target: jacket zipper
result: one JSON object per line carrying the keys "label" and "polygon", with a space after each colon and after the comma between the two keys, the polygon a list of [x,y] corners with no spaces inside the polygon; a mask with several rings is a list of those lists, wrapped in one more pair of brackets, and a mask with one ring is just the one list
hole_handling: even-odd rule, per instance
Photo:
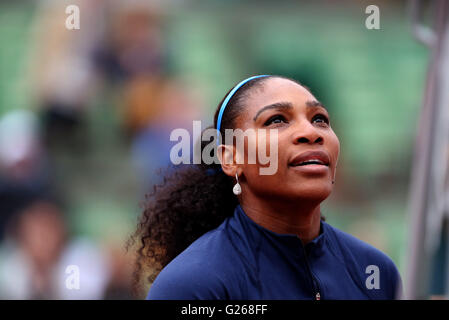
{"label": "jacket zipper", "polygon": [[321,297],[319,284],[312,271],[307,257],[307,253],[305,249],[305,247],[301,239],[298,237],[299,238],[301,242],[301,246],[303,251],[307,269],[310,277],[312,281],[313,288],[314,294],[314,299],[317,300],[321,300]]}

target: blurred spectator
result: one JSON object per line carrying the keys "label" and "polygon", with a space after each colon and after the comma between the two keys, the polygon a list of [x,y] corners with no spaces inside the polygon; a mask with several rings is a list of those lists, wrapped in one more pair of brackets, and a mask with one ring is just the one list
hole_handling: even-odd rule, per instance
{"label": "blurred spectator", "polygon": [[[0,266],[0,296],[5,299],[102,299],[109,275],[109,271],[103,254],[92,244],[88,241],[83,239],[73,240],[68,237],[68,231],[60,209],[53,203],[44,200],[34,202],[21,213],[14,225],[13,238],[4,250],[2,262]],[[79,288],[67,286],[68,277],[77,275],[71,275],[68,266],[74,266],[78,272]]]}
{"label": "blurred spectator", "polygon": [[[91,105],[90,101],[97,88],[97,79],[91,58],[95,45],[103,36],[103,19],[104,1],[75,0],[70,2],[41,1],[34,21],[33,44],[30,67],[35,97],[42,111],[45,137],[50,146],[67,146],[78,149],[85,147],[88,141],[85,130],[85,112]],[[65,9],[68,4],[79,6],[81,14],[81,29],[74,31],[69,31],[64,27],[67,16]]]}
{"label": "blurred spectator", "polygon": [[115,19],[112,19],[111,26],[108,28],[106,41],[100,42],[101,46],[97,47],[95,56],[97,64],[104,73],[113,80],[119,81],[126,80],[135,76],[150,75],[156,76],[164,73],[165,61],[165,55],[163,42],[163,38],[161,32],[161,17],[156,13],[155,9],[149,9],[145,7],[131,4],[117,11]]}
{"label": "blurred spectator", "polygon": [[[154,106],[156,110],[152,119],[147,125],[137,132],[131,144],[132,161],[139,175],[145,194],[155,184],[160,182],[161,176],[157,175],[157,170],[171,164],[170,157],[170,150],[176,142],[170,142],[170,135],[173,130],[179,128],[185,129],[189,131],[191,138],[190,145],[191,159],[193,156],[193,134],[192,130],[193,120],[200,121],[205,115],[199,107],[201,98],[188,94],[189,90],[179,80],[173,79],[165,81],[163,86],[159,89],[157,102],[160,104]],[[209,121],[200,123],[203,129],[210,124]]]}
{"label": "blurred spectator", "polygon": [[162,31],[162,18],[155,8],[150,9],[144,6],[130,5],[126,8],[119,10],[108,31],[107,41],[103,42],[96,50],[95,59],[97,66],[111,83],[117,86],[119,90],[123,90],[123,98],[121,112],[123,116],[123,123],[125,132],[129,138],[148,125],[159,111],[162,103],[161,96],[166,79],[166,54],[164,46]]}
{"label": "blurred spectator", "polygon": [[37,197],[50,192],[50,183],[49,170],[45,153],[40,140],[39,130],[37,120],[33,113],[23,110],[17,110],[6,114],[0,120],[0,240],[2,239],[7,224],[11,217],[30,203]]}

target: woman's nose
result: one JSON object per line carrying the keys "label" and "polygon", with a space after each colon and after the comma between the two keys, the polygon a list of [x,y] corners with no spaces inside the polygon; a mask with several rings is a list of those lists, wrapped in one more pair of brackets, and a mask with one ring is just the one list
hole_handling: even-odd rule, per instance
{"label": "woman's nose", "polygon": [[315,144],[313,143],[323,144],[324,140],[322,135],[319,130],[312,125],[312,124],[307,121],[304,120],[295,127],[293,135],[293,143],[295,144],[302,143]]}

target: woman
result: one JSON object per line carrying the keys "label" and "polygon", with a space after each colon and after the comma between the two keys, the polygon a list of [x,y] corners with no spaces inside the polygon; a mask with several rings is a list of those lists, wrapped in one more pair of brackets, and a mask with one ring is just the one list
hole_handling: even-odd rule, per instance
{"label": "woman", "polygon": [[256,140],[247,139],[243,149],[236,148],[235,141],[220,141],[216,154],[221,164],[193,165],[173,172],[165,177],[164,184],[156,187],[151,195],[135,235],[140,241],[137,275],[146,267],[153,267],[149,280],[154,280],[146,299],[394,299],[401,290],[400,275],[391,259],[370,245],[327,224],[321,216],[320,203],[330,195],[334,183],[339,150],[339,141],[331,127],[327,110],[308,90],[295,81],[284,77],[263,75],[246,79],[230,90],[215,113],[214,127],[225,137],[225,129],[277,129],[277,169],[274,174],[262,175],[259,170],[267,165],[236,160],[248,158],[248,144]]}

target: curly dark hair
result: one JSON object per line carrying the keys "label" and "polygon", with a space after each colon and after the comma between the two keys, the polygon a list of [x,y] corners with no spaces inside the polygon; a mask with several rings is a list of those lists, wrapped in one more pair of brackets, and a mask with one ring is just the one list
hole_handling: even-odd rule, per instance
{"label": "curly dark hair", "polygon": [[[138,245],[135,270],[133,275],[134,289],[138,292],[142,286],[141,282],[143,274],[147,274],[146,280],[151,284],[158,274],[167,264],[184,250],[193,242],[207,232],[218,227],[227,217],[232,215],[238,203],[237,197],[233,194],[232,189],[235,182],[233,178],[226,175],[221,169],[221,165],[216,161],[209,165],[204,163],[179,166],[173,170],[167,170],[161,184],[154,186],[152,192],[147,195],[144,210],[139,220],[136,230],[129,240],[128,247],[133,244]],[[284,78],[298,83],[297,81],[280,76],[273,76],[251,79],[236,91],[228,103],[222,117],[220,132],[223,138],[225,129],[235,129],[235,121],[244,108],[245,101],[252,88],[259,87],[268,79],[273,77]],[[222,103],[232,89],[230,89],[218,106],[214,118],[214,128],[217,128],[217,118]],[[200,140],[202,150],[211,142]]]}

